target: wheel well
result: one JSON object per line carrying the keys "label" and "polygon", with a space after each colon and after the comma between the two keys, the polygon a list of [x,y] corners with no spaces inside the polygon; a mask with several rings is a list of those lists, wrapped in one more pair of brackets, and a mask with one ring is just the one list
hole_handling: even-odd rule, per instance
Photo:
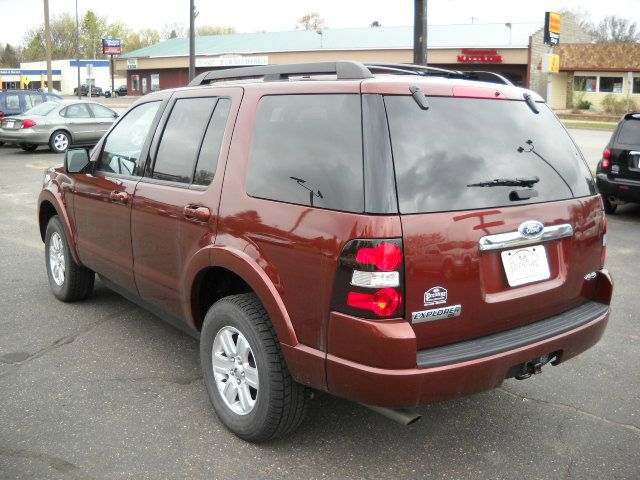
{"label": "wheel well", "polygon": [[41,235],[41,238],[44,242],[46,229],[49,221],[53,216],[57,215],[57,212],[54,206],[48,201],[44,201],[40,206],[39,211],[39,227]]}
{"label": "wheel well", "polygon": [[205,315],[211,306],[218,300],[226,296],[243,293],[248,293],[253,291],[249,285],[239,276],[233,272],[224,268],[218,267],[211,267],[199,273],[194,282],[191,298],[194,325],[199,332],[201,330]]}

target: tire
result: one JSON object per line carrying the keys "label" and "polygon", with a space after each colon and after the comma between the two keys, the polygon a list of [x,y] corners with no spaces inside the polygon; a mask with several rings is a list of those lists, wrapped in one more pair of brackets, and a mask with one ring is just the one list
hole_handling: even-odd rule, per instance
{"label": "tire", "polygon": [[609,199],[602,196],[603,206],[604,204],[604,209],[606,214],[614,214],[618,206],[619,205],[610,202]]}
{"label": "tire", "polygon": [[20,146],[24,151],[31,152],[35,151],[38,147],[38,145],[36,144],[20,144]]}
{"label": "tire", "polygon": [[[53,294],[60,300],[66,302],[71,302],[88,298],[93,292],[95,277],[94,272],[76,263],[71,253],[68,240],[62,224],[57,216],[53,216],[47,225],[45,236],[45,262],[48,279]],[[63,270],[60,276],[60,266]]]}
{"label": "tire", "polygon": [[[214,304],[206,314],[201,334],[200,347],[201,364],[205,383],[212,404],[218,417],[227,429],[246,441],[263,442],[288,435],[298,427],[304,418],[308,404],[308,389],[294,381],[287,368],[275,331],[263,306],[255,294],[250,293],[225,297]],[[246,355],[237,349],[242,337],[248,345]],[[217,375],[214,375],[213,358],[217,358]],[[243,388],[245,392],[244,406],[239,393]],[[234,355],[244,360],[240,362],[230,360]],[[222,388],[230,400],[223,398]],[[222,341],[225,336],[228,342]],[[231,355],[226,354],[231,349]]]}
{"label": "tire", "polygon": [[49,146],[52,152],[57,153],[64,153],[69,147],[71,143],[71,139],[69,133],[62,130],[58,130],[53,133],[50,138],[49,142]]}

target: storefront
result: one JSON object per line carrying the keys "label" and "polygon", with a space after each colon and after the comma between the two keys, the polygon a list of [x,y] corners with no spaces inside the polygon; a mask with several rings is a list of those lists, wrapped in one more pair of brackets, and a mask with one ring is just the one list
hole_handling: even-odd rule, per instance
{"label": "storefront", "polygon": [[[0,69],[0,90],[13,89],[47,89],[47,70],[27,68],[28,69]],[[52,88],[60,91],[61,78],[61,70],[52,70],[53,80]]]}

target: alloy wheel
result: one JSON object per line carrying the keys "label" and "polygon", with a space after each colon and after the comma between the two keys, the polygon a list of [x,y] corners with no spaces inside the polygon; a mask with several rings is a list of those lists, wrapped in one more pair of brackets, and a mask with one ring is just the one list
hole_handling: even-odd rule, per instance
{"label": "alloy wheel", "polygon": [[58,286],[62,286],[64,284],[65,276],[65,261],[63,240],[58,232],[54,232],[50,237],[49,254],[49,263],[52,276],[54,281]]}

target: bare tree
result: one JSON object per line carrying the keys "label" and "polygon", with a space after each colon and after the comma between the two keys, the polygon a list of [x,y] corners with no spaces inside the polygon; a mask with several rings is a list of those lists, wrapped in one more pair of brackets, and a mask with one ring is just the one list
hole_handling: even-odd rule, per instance
{"label": "bare tree", "polygon": [[636,23],[627,19],[613,15],[610,15],[601,20],[591,33],[594,37],[596,43],[640,43],[640,32]]}
{"label": "bare tree", "polygon": [[321,30],[327,28],[325,20],[318,12],[312,12],[304,15],[296,22],[295,29],[316,30]]}
{"label": "bare tree", "polygon": [[210,25],[201,25],[196,28],[196,32],[198,36],[226,35],[233,34],[237,33],[234,27],[230,27]]}

